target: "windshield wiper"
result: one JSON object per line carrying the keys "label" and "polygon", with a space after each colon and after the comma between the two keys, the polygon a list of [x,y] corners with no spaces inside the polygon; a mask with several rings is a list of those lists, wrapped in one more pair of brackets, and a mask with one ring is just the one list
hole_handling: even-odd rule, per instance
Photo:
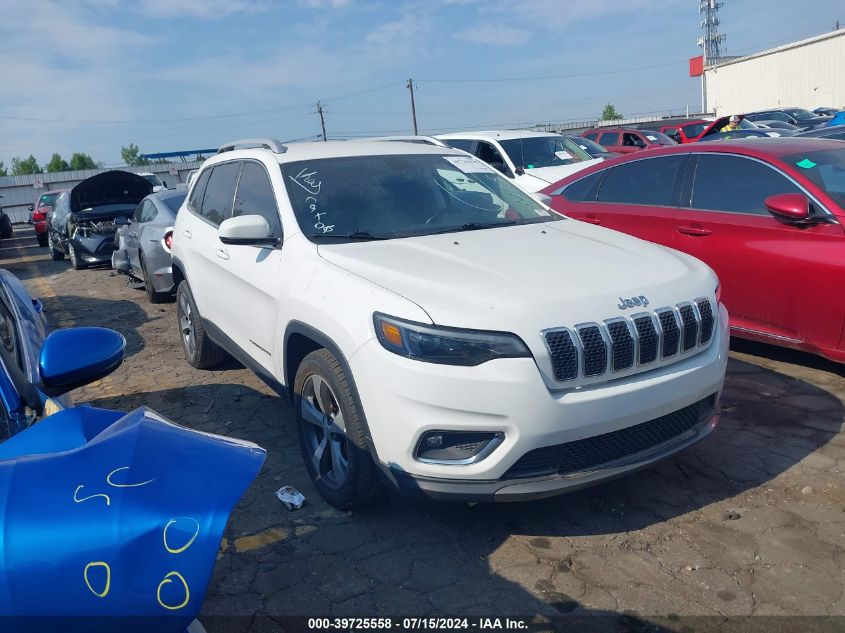
{"label": "windshield wiper", "polygon": [[348,234],[332,233],[317,234],[310,236],[314,239],[332,239],[356,241],[387,240],[392,238],[391,237],[385,236],[378,236],[366,231],[356,231]]}
{"label": "windshield wiper", "polygon": [[486,223],[474,222],[466,223],[460,226],[425,233],[425,235],[430,235],[447,233],[465,231],[478,230],[504,226],[508,226],[517,224],[517,220],[505,220],[507,221]]}

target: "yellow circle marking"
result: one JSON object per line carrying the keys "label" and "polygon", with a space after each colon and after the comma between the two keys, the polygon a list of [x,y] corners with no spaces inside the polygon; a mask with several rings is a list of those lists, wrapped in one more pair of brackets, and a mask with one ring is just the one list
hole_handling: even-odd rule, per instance
{"label": "yellow circle marking", "polygon": [[[110,588],[111,572],[110,567],[106,562],[100,561],[95,561],[87,564],[84,569],[84,579],[87,586],[94,595],[100,598],[104,598],[109,592]],[[93,567],[103,567],[106,571],[106,578],[105,587],[102,592],[97,592],[92,586],[88,576],[89,570]]]}
{"label": "yellow circle marking", "polygon": [[[186,606],[190,599],[190,593],[188,585],[183,576],[178,571],[170,571],[159,584],[157,590],[157,600],[160,605],[166,609],[171,610],[178,610]],[[175,606],[165,604],[161,598],[161,593],[162,587],[166,584],[173,582],[172,577],[177,577],[181,582],[185,590],[185,598],[183,602]]]}
{"label": "yellow circle marking", "polygon": [[[190,517],[178,517],[170,520],[165,526],[163,533],[163,543],[166,551],[172,554],[178,554],[184,551],[190,547],[198,535],[200,530],[199,522]],[[194,522],[196,526],[194,533],[184,546],[176,549],[169,547],[167,540],[167,529],[173,524],[177,522],[177,519],[187,519]]]}
{"label": "yellow circle marking", "polygon": [[116,473],[123,470],[129,470],[129,465],[124,467],[120,467],[115,469],[109,473],[106,479],[107,483],[112,486],[118,488],[123,488],[138,487],[146,485],[155,480],[153,479],[144,482],[129,484],[123,484],[115,483],[111,481],[111,477]]}
{"label": "yellow circle marking", "polygon": [[104,498],[107,506],[110,506],[110,498],[108,495],[101,493],[95,494],[85,497],[80,498],[77,496],[79,492],[85,485],[78,485],[75,491],[73,496],[73,500],[77,503],[81,503],[88,500],[98,497]]}

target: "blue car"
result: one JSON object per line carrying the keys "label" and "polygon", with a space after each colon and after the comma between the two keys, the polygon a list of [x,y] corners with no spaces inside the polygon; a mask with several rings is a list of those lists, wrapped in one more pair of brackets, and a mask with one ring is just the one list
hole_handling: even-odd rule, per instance
{"label": "blue car", "polygon": [[4,631],[145,631],[184,632],[200,611],[229,513],[254,479],[265,459],[265,451],[252,443],[186,429],[143,407],[128,413],[85,406],[70,407],[67,392],[108,375],[123,363],[126,341],[120,333],[104,328],[70,328],[49,333],[40,303],[30,297],[21,283],[10,273],[0,270],[0,415],[5,419],[5,438],[0,443],[0,613]]}

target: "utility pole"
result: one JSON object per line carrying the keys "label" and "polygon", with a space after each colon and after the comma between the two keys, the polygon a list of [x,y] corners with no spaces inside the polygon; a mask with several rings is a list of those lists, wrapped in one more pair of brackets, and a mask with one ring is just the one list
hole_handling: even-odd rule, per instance
{"label": "utility pole", "polygon": [[319,114],[322,132],[322,137],[324,142],[326,142],[327,138],[325,125],[323,104],[318,99],[316,106],[316,112]]}
{"label": "utility pole", "polygon": [[[715,0],[699,0],[699,13],[704,16],[700,23],[700,27],[704,31],[704,35],[698,39],[697,43],[699,47],[703,49],[703,64],[705,71],[709,64],[717,64],[722,56],[721,46],[727,37],[719,32],[720,21],[717,14],[720,8],[724,6],[724,2]],[[704,71],[701,76],[702,100],[702,112],[707,113],[706,73]]]}
{"label": "utility pole", "polygon": [[414,135],[418,135],[418,130],[416,114],[414,92],[414,84],[413,79],[407,79],[407,87],[410,92],[410,96],[412,113],[413,123]]}

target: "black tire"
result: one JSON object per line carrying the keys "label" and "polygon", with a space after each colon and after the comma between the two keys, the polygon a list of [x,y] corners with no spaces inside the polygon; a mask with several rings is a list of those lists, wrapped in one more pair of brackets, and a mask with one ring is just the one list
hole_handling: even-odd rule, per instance
{"label": "black tire", "polygon": [[40,233],[42,234],[37,234],[37,242],[39,247],[47,247],[48,245],[48,238],[47,233]]}
{"label": "black tire", "polygon": [[72,241],[68,240],[68,252],[71,265],[74,270],[81,270],[86,268],[86,264],[79,259],[77,255],[74,247]]}
{"label": "black tire", "polygon": [[145,290],[149,300],[153,304],[164,303],[170,299],[171,293],[155,291],[144,262],[143,254],[139,253],[139,257],[142,275],[145,286]]}
{"label": "black tire", "polygon": [[13,235],[13,227],[9,216],[4,213],[0,213],[0,238],[5,239],[11,238]]}
{"label": "black tire", "polygon": [[[184,353],[189,364],[197,369],[208,369],[218,365],[226,358],[226,352],[212,341],[208,337],[204,330],[203,324],[188,285],[186,281],[182,281],[177,290],[177,324]],[[188,341],[189,334],[193,334],[193,350]],[[191,333],[185,332],[185,327],[190,327]]]}
{"label": "black tire", "polygon": [[[365,424],[362,418],[361,407],[350,386],[345,371],[333,354],[326,349],[319,349],[306,356],[298,367],[294,384],[294,399],[299,431],[301,451],[309,474],[322,497],[332,505],[343,510],[365,507],[384,499],[384,490],[366,440]],[[305,421],[303,411],[308,407],[317,414],[322,412],[320,400],[327,401],[328,416],[322,438],[326,438],[324,449],[317,460],[314,447],[321,445],[319,424]],[[335,462],[332,452],[336,449],[340,451],[346,463],[342,478],[333,475]],[[311,390],[317,378],[329,389],[328,398],[317,398]],[[328,430],[338,414],[342,415],[343,432],[332,432]]]}
{"label": "black tire", "polygon": [[56,250],[53,245],[52,237],[48,232],[48,248],[50,249],[51,259],[54,261],[59,261],[63,260],[65,256],[64,252],[60,250]]}

